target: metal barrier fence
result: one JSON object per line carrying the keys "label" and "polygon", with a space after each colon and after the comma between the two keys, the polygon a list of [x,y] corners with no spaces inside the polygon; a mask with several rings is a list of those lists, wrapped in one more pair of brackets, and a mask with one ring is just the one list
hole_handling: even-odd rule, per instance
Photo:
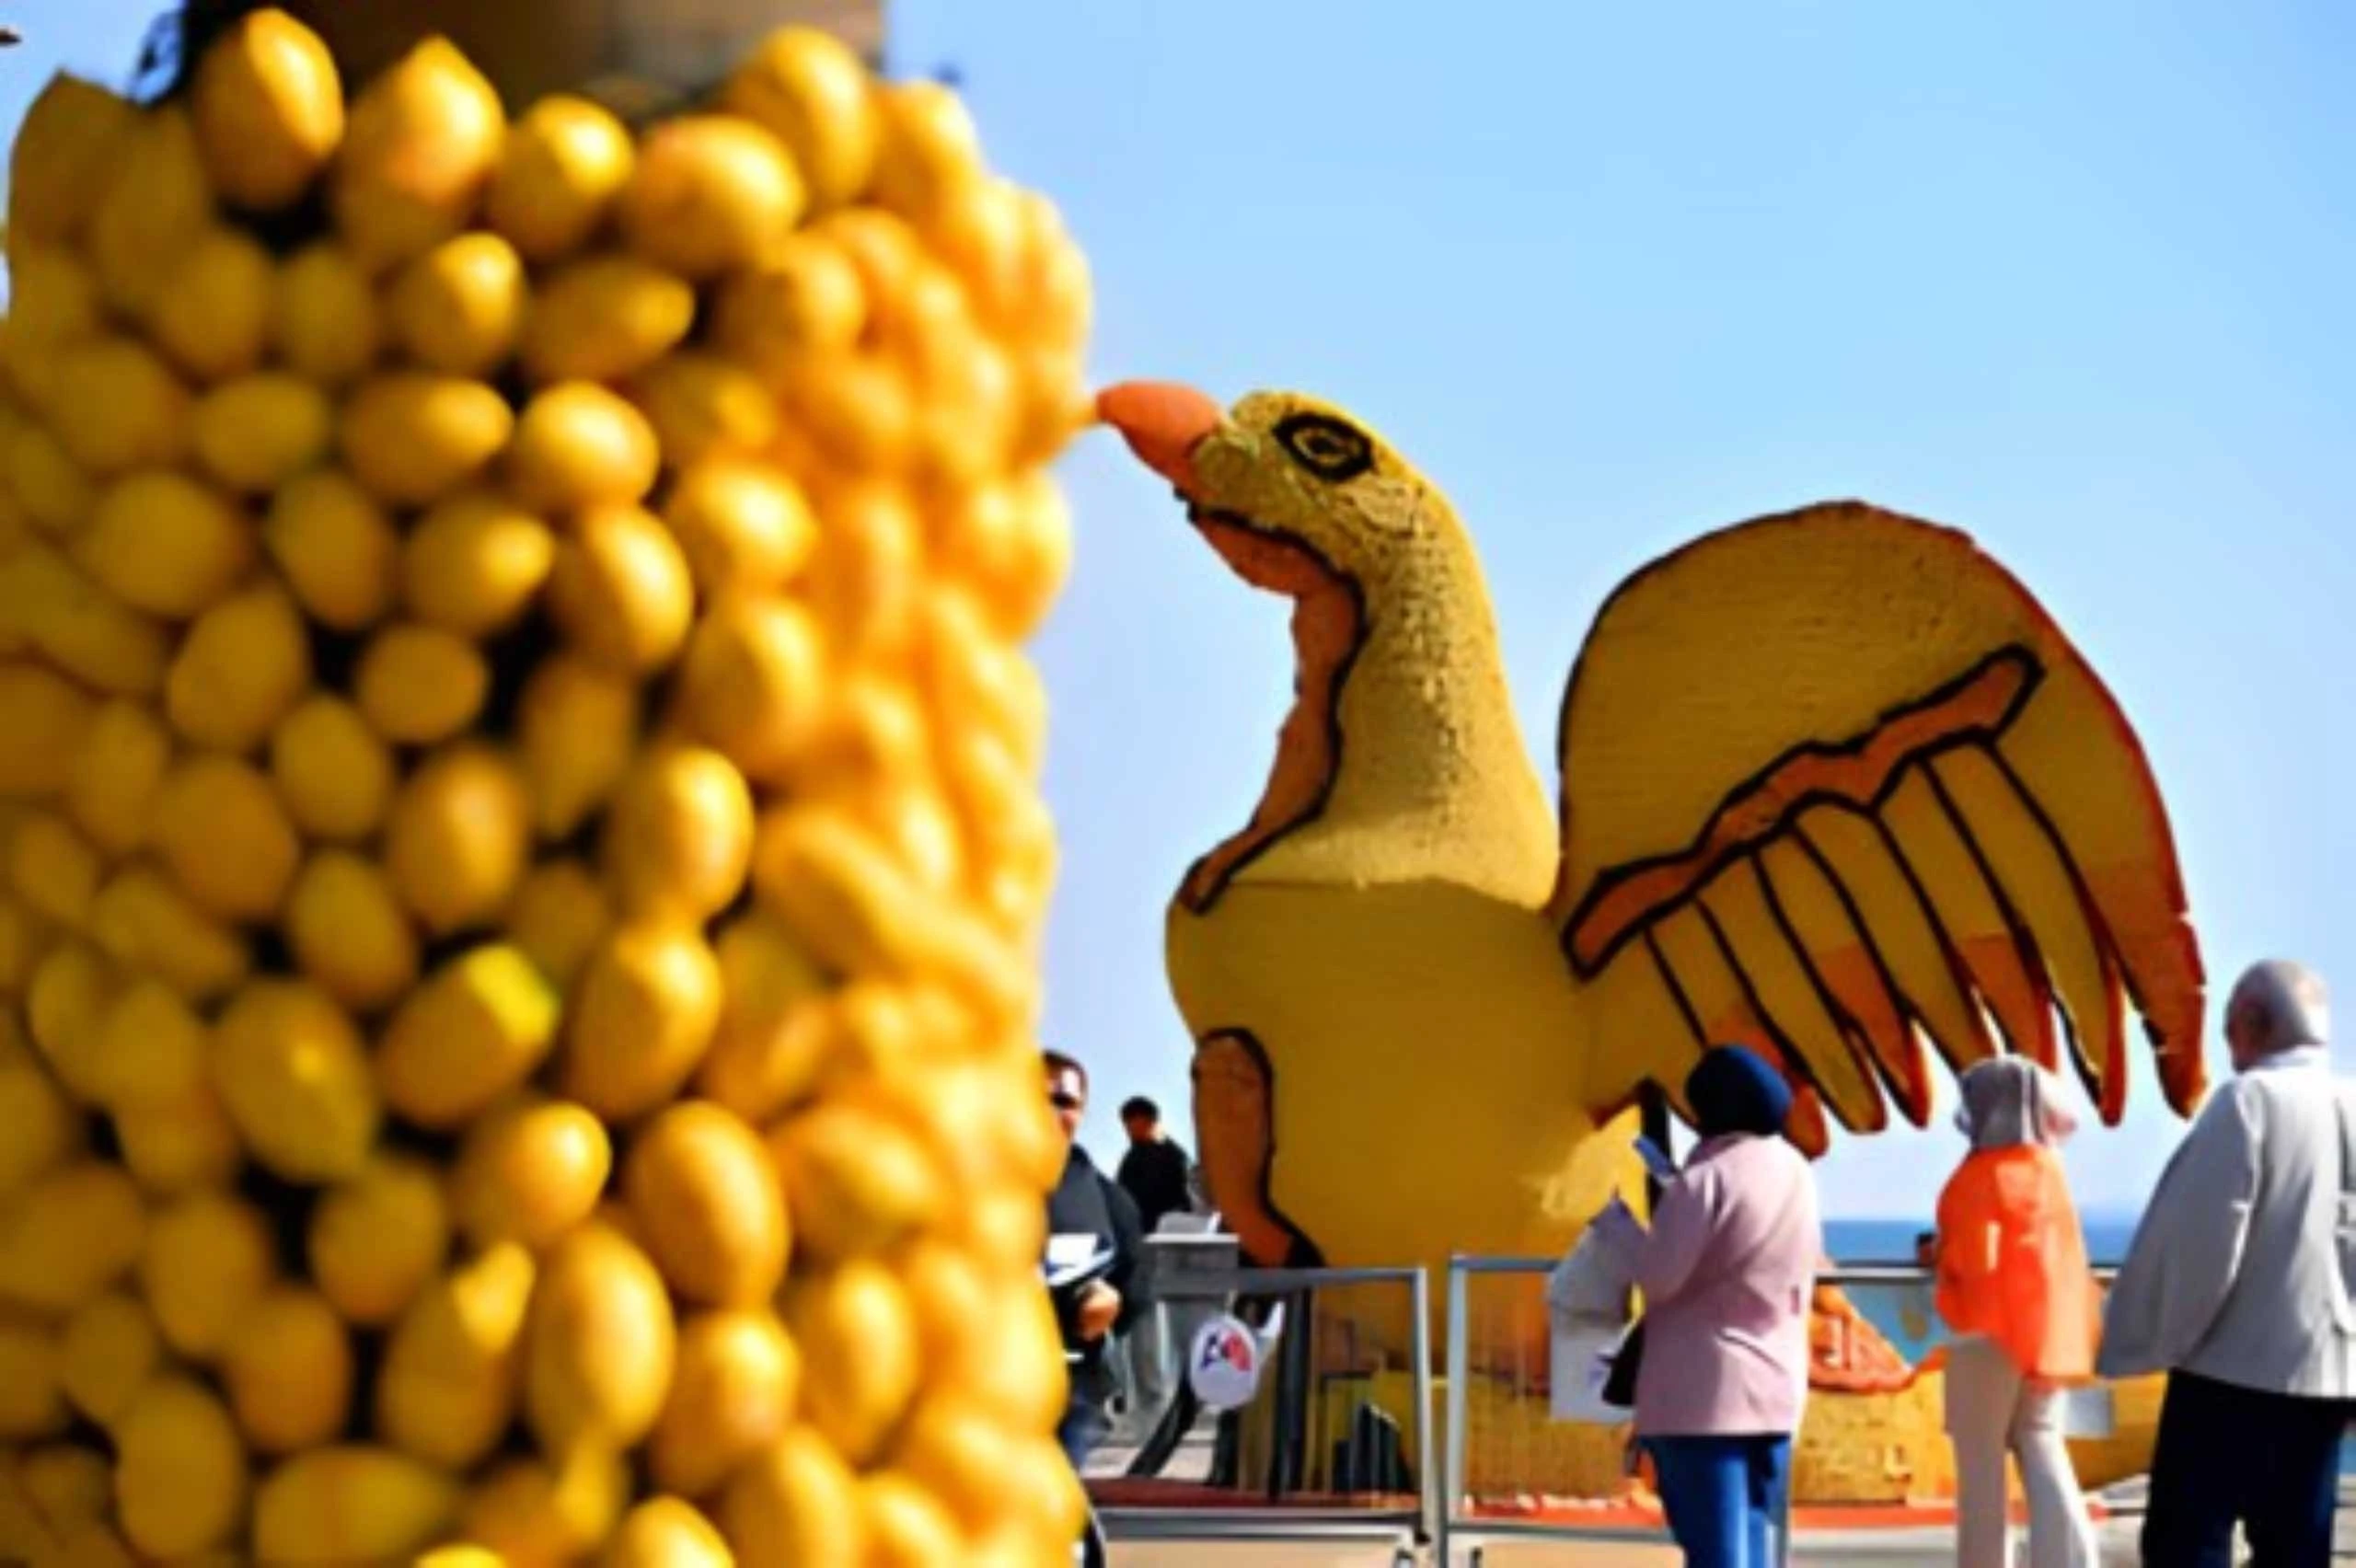
{"label": "metal barrier fence", "polygon": [[[1390,1545],[1403,1564],[1426,1539],[1438,1495],[1428,1279],[1422,1268],[1243,1269],[1233,1264],[1233,1238],[1155,1237],[1149,1249],[1153,1332],[1131,1335],[1131,1349],[1174,1350],[1177,1372],[1159,1410],[1129,1412],[1127,1438],[1101,1448],[1085,1475],[1103,1529],[1110,1539]],[[1281,1305],[1286,1319],[1253,1400],[1240,1410],[1221,1414],[1202,1410],[1184,1376],[1192,1320],[1230,1312],[1251,1323]],[[1403,1330],[1403,1342],[1367,1332],[1376,1322]]]}

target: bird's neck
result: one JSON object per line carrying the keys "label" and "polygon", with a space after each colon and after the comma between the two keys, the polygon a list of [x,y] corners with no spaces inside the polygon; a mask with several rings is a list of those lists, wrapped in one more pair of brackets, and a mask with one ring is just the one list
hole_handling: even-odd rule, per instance
{"label": "bird's neck", "polygon": [[1380,580],[1332,582],[1298,596],[1295,611],[1296,699],[1281,731],[1269,784],[1249,826],[1205,856],[1189,875],[1181,901],[1205,909],[1230,882],[1328,882],[1359,886],[1428,880],[1453,882],[1528,907],[1542,905],[1552,887],[1557,843],[1553,810],[1529,760],[1506,681],[1492,608],[1469,541],[1452,528],[1415,541]]}

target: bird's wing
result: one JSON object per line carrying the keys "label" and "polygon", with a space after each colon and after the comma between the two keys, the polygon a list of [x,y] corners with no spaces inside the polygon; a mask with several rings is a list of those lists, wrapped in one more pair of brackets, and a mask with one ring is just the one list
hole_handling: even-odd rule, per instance
{"label": "bird's wing", "polygon": [[1884,1086],[1918,1125],[1930,1108],[1924,1038],[1958,1069],[2004,1045],[2051,1065],[2064,1040],[2106,1121],[2123,1113],[2128,1076],[2125,1006],[2141,1014],[2168,1103],[2184,1113],[2201,1096],[2202,970],[2160,796],[2135,733],[2102,682],[2025,588],[1962,534],[1855,503],[1829,503],[1712,534],[1642,570],[1613,593],[1588,635],[1565,693],[1561,726],[1562,863],[1552,911],[1587,999],[1589,1106],[1614,1109],[1648,1078],[1674,1092],[1701,1046],[1728,1039],[1773,1044],[1802,1093],[1794,1136],[1821,1147],[1824,1110],[1855,1131],[1885,1124]]}

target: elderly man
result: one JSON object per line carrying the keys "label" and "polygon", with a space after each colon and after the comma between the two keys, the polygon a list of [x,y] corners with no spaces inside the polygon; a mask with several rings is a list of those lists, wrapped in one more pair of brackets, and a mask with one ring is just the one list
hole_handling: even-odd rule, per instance
{"label": "elderly man", "polygon": [[2236,1077],[2216,1091],[2164,1172],[2110,1299],[2098,1370],[2108,1378],[2169,1370],[2142,1543],[2144,1563],[2228,1568],[2235,1523],[2245,1528],[2258,1568],[2320,1568],[2330,1560],[2339,1445],[2356,1404],[2356,1317],[2347,1263],[2356,1251],[2356,1159],[2349,1159],[2356,1106],[2329,1067],[2326,991],[2319,978],[2293,963],[2258,963],[2234,987],[2223,1028]]}

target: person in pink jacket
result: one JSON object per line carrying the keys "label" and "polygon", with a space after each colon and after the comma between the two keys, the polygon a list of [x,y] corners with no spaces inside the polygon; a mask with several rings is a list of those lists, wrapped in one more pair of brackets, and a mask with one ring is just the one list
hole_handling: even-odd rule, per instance
{"label": "person in pink jacket", "polygon": [[1603,1244],[1616,1255],[1645,1297],[1645,1345],[1635,1389],[1634,1429],[1654,1462],[1669,1525],[1691,1568],[1764,1568],[1778,1562],[1787,1507],[1791,1444],[1802,1414],[1807,1381],[1807,1312],[1822,1244],[1813,1176],[1807,1162],[1781,1135],[1791,1106],[1791,1093],[1773,1066],[1745,1046],[1723,1046],[1708,1051],[1686,1079],[1685,1093],[1702,1139],[1687,1166],[1664,1186],[1649,1230],[1616,1199],[1596,1220]]}

